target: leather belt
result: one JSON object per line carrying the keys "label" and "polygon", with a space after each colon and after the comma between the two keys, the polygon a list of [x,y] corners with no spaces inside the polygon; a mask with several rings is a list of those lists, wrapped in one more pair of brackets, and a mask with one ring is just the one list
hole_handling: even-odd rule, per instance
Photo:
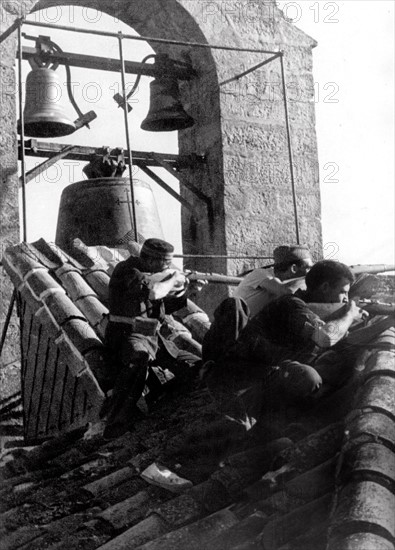
{"label": "leather belt", "polygon": [[131,326],[133,331],[140,334],[148,336],[154,336],[158,334],[161,325],[160,321],[156,319],[138,316],[132,318],[123,316],[111,315],[110,313],[109,317],[109,321],[113,323],[126,324]]}
{"label": "leather belt", "polygon": [[109,316],[109,320],[110,322],[128,324],[133,326],[134,324],[135,326],[135,320],[134,318],[121,316],[113,315],[110,314]]}

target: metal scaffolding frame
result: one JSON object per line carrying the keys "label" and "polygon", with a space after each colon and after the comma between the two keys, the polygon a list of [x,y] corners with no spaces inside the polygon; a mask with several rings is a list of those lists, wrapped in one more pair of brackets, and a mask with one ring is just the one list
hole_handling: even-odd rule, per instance
{"label": "metal scaffolding frame", "polygon": [[[183,47],[190,47],[267,54],[273,56],[220,84],[224,85],[232,81],[238,80],[247,74],[277,59],[280,60],[288,152],[295,223],[296,242],[300,244],[300,236],[291,137],[284,65],[284,52],[250,48],[245,48],[157,38],[146,36],[141,36],[90,30],[76,27],[29,21],[24,18],[19,18],[14,23],[0,38],[0,43],[16,30],[18,31],[18,56],[19,102],[21,129],[20,156],[22,167],[21,181],[22,185],[23,241],[27,241],[26,212],[26,189],[27,179],[25,157],[26,153],[25,146],[24,122],[23,117],[22,76],[22,59],[28,59],[32,52],[22,46],[22,25],[28,25],[72,32],[117,38],[119,45],[119,60],[108,60],[91,56],[76,55],[64,54],[58,55],[57,61],[77,64],[82,62],[86,65],[96,69],[99,63],[112,67],[103,70],[113,70],[114,63],[120,68],[122,83],[124,106],[124,118],[131,191],[131,196],[133,207],[133,221],[135,238],[137,242],[137,229],[132,172],[133,166],[133,153],[131,148],[129,127],[125,76],[126,72],[137,73],[141,70],[141,64],[125,61],[123,53],[123,40],[137,40]],[[62,145],[60,150],[46,162],[41,165],[43,170],[61,158],[66,158],[76,150],[70,146]],[[207,204],[209,216],[213,214],[211,200],[200,191],[192,186],[186,186],[201,200]],[[162,166],[180,180],[173,166],[162,159],[154,158],[154,165]],[[142,169],[156,181],[170,193],[170,187],[145,165]],[[189,79],[194,75],[192,68],[186,68],[181,67],[179,77]],[[171,195],[188,208],[192,210],[191,205],[182,197],[173,191]],[[151,71],[150,76],[155,76]]]}

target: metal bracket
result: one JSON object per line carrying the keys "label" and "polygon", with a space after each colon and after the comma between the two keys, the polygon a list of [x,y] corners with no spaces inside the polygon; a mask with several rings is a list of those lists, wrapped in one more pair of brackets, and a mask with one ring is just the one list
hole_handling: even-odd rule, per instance
{"label": "metal bracket", "polygon": [[87,126],[89,129],[89,123],[95,119],[97,118],[97,114],[93,111],[90,111],[80,117],[76,120],[74,122],[76,129],[77,130],[83,127],[83,126]]}
{"label": "metal bracket", "polygon": [[[193,168],[205,164],[206,160],[204,156],[194,154],[186,155],[181,155],[161,153],[155,153],[155,160],[150,153],[143,151],[136,151],[132,151],[134,165],[140,168],[143,166],[161,166],[158,161],[166,161],[168,166],[173,166],[176,171]],[[48,158],[55,154],[62,152],[70,144],[62,144],[53,142],[41,141],[34,139],[29,139],[25,141],[25,154],[29,156]],[[67,156],[68,159],[85,162],[89,162],[93,156],[103,156],[103,147],[73,145]],[[111,150],[111,159],[115,161],[118,157],[119,147]],[[19,140],[19,159],[21,159],[21,143]],[[127,165],[129,160],[125,149],[125,162]]]}
{"label": "metal bracket", "polygon": [[[121,71],[121,65],[119,60],[105,57],[100,57],[61,51],[63,52],[43,52],[42,57],[44,61],[61,64],[63,65],[67,64],[71,67],[87,68],[92,69],[116,72]],[[180,80],[190,80],[198,75],[190,64],[175,62],[170,74],[165,68],[151,64],[147,64],[131,61],[125,61],[125,72],[128,74],[139,74],[152,77],[171,76]],[[23,47],[22,50],[23,59],[28,61],[38,53],[35,48],[27,47]],[[16,26],[0,36],[0,42],[12,33],[20,25],[14,25]]]}
{"label": "metal bracket", "polygon": [[[113,98],[118,105],[118,107],[123,108],[125,107],[125,100],[123,96],[121,94],[117,93],[113,96]],[[129,114],[133,109],[133,107],[129,104],[131,103],[126,102],[127,110]]]}
{"label": "metal bracket", "polygon": [[193,213],[195,213],[195,210],[192,204],[191,204],[184,198],[175,191],[167,184],[156,174],[146,166],[141,166],[141,170],[144,172],[159,185],[184,206]]}
{"label": "metal bracket", "polygon": [[[57,162],[67,156],[69,153],[73,151],[74,147],[73,145],[69,145],[64,147],[61,151],[42,163],[26,173],[25,179],[25,183],[27,183],[45,171]],[[21,183],[23,178],[19,178]]]}
{"label": "metal bracket", "polygon": [[212,199],[206,195],[192,184],[184,180],[184,178],[167,162],[161,158],[155,153],[151,152],[152,158],[158,162],[158,164],[179,180],[181,184],[185,186],[188,190],[195,194],[197,198],[205,203],[207,207],[210,220],[213,214]]}
{"label": "metal bracket", "polygon": [[123,148],[118,148],[112,151],[109,146],[105,146],[100,153],[91,155],[89,162],[82,170],[85,175],[90,179],[106,177],[121,177],[126,168],[125,158]]}
{"label": "metal bracket", "polygon": [[16,291],[14,288],[11,299],[7,313],[0,341],[0,356],[1,356],[5,342],[6,337],[10,322],[16,299]]}
{"label": "metal bracket", "polygon": [[4,33],[0,35],[0,43],[1,43],[5,40],[16,30],[21,26],[24,20],[22,19],[24,18],[19,18],[15,20],[15,21]]}

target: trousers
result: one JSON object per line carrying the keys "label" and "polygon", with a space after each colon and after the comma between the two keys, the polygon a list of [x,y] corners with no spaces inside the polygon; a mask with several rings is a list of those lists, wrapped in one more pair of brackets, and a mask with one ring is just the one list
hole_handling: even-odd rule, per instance
{"label": "trousers", "polygon": [[[129,326],[118,324],[110,324],[106,334],[106,344],[112,353],[113,365],[116,371],[115,382],[111,396],[105,405],[102,414],[107,423],[106,432],[118,434],[127,430],[132,424],[134,419],[138,413],[137,403],[148,385],[151,403],[161,392],[161,386],[170,381],[185,382],[193,378],[197,372],[197,367],[200,363],[200,358],[192,353],[178,349],[172,342],[163,343],[161,338],[142,335],[131,332]],[[163,374],[158,377],[154,373]]]}
{"label": "trousers", "polygon": [[[246,349],[245,358],[237,350],[237,340],[246,323],[246,310],[242,298],[228,298],[220,305],[220,314],[215,315],[214,320],[203,346],[203,356],[206,362],[203,368],[204,376],[207,386],[222,413],[228,418],[244,426],[247,431],[254,426],[267,408],[278,408],[289,404],[305,406],[318,395],[323,386],[336,388],[343,384],[347,378],[351,376],[355,357],[355,350],[350,347],[334,349],[317,353],[297,352],[285,349],[279,350],[279,364],[273,364],[263,361],[250,361]],[[222,356],[219,356],[214,344],[217,338],[221,345]],[[261,335],[263,348],[265,344],[265,336]]]}

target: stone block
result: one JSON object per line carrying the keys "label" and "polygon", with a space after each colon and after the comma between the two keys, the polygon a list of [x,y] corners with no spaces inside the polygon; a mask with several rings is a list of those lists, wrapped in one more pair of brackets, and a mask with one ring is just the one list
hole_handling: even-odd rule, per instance
{"label": "stone block", "polygon": [[[0,399],[3,403],[9,398],[21,392],[20,367],[20,363],[19,361],[8,363],[5,362],[12,357],[10,346],[4,347],[2,361],[0,364]],[[16,330],[15,335],[15,345],[19,344],[19,334]],[[0,324],[0,329],[2,328]]]}

